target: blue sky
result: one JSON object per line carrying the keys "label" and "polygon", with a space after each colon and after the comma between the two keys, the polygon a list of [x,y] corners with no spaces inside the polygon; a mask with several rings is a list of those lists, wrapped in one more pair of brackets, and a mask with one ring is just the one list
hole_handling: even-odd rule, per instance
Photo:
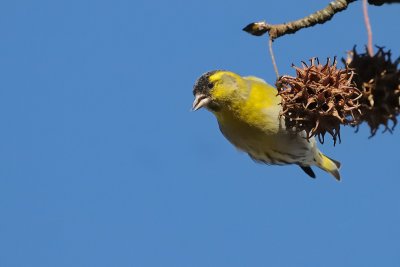
{"label": "blue sky", "polygon": [[[329,1],[261,1],[178,1],[115,0],[111,1],[30,1],[17,0],[0,2],[0,266],[75,266],[170,266],[177,267],[230,266],[308,266],[400,266],[400,178],[398,172],[399,128],[392,135],[379,133],[370,140],[368,127],[363,126],[357,134],[350,128],[342,129],[342,144],[334,146],[328,141],[320,149],[343,164],[341,184],[317,169],[318,180],[311,180],[296,166],[278,167],[257,165],[243,154],[236,151],[220,134],[215,119],[207,111],[190,112],[193,85],[197,77],[208,70],[227,69],[245,75],[257,75],[274,84],[275,79],[267,48],[267,39],[253,37],[240,30],[248,23],[264,19],[274,24],[299,18],[325,6]],[[276,40],[274,47],[280,73],[294,74],[290,65],[314,57],[342,56],[356,44],[361,49],[367,43],[361,8],[358,1],[328,23]],[[375,43],[392,49],[393,55],[400,55],[398,28],[399,5],[369,8]]]}

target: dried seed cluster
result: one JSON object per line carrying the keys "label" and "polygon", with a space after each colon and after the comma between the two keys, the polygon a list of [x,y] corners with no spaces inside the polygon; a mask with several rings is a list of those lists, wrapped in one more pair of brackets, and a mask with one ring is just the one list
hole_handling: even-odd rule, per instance
{"label": "dried seed cluster", "polygon": [[282,115],[285,119],[286,129],[298,132],[305,130],[307,139],[313,136],[317,136],[322,144],[324,141],[324,137],[327,132],[332,135],[335,144],[338,137],[340,142],[340,124],[357,124],[359,116],[359,100],[362,95],[360,91],[352,84],[353,72],[349,68],[341,69],[337,68],[336,57],[331,65],[329,57],[325,65],[320,64],[318,58],[312,58],[309,65],[302,61],[302,68],[294,66],[297,77],[286,76],[282,76],[278,79],[277,84],[279,94],[282,98]]}
{"label": "dried seed cluster", "polygon": [[400,1],[398,0],[368,0],[368,3],[372,5],[380,6],[386,3],[387,4],[400,3]]}
{"label": "dried seed cluster", "polygon": [[[373,57],[367,53],[357,54],[354,46],[352,53],[352,58],[348,66],[353,69],[355,73],[353,80],[359,90],[362,92],[363,96],[360,100],[362,114],[360,120],[367,122],[371,129],[371,136],[375,135],[380,125],[384,125],[385,129],[391,132],[397,124],[396,116],[400,113],[400,72],[397,68],[400,58],[392,62],[390,49],[386,53],[382,47],[378,47],[378,51]],[[389,121],[392,121],[392,127],[389,127]]]}

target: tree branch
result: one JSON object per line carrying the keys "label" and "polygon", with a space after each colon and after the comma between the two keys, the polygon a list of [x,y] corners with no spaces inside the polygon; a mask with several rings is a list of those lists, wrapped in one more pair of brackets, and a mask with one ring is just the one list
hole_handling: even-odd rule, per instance
{"label": "tree branch", "polygon": [[275,24],[277,25],[267,24],[265,21],[252,23],[246,26],[243,30],[251,34],[256,36],[260,36],[268,32],[271,40],[273,40],[281,36],[288,34],[292,34],[303,28],[311,27],[317,24],[322,24],[329,20],[337,13],[346,9],[348,5],[357,0],[335,0],[330,3],[327,7],[299,20],[294,21],[282,24]]}

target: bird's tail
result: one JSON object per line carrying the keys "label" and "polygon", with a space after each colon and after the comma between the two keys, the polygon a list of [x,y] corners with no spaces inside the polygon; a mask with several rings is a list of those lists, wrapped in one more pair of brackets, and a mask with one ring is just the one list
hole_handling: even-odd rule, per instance
{"label": "bird's tail", "polygon": [[320,156],[317,162],[317,166],[323,170],[330,173],[332,175],[339,181],[341,180],[339,171],[341,164],[341,163],[326,156],[320,152],[319,153]]}

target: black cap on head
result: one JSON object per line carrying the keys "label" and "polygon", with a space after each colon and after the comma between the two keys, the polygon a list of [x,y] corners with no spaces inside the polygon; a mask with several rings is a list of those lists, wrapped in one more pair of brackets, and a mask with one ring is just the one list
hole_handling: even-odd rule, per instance
{"label": "black cap on head", "polygon": [[219,71],[220,70],[213,70],[215,71],[210,71],[205,73],[199,78],[197,80],[193,88],[193,95],[195,95],[199,93],[206,95],[208,95],[209,90],[213,88],[214,85],[209,81],[209,77]]}

